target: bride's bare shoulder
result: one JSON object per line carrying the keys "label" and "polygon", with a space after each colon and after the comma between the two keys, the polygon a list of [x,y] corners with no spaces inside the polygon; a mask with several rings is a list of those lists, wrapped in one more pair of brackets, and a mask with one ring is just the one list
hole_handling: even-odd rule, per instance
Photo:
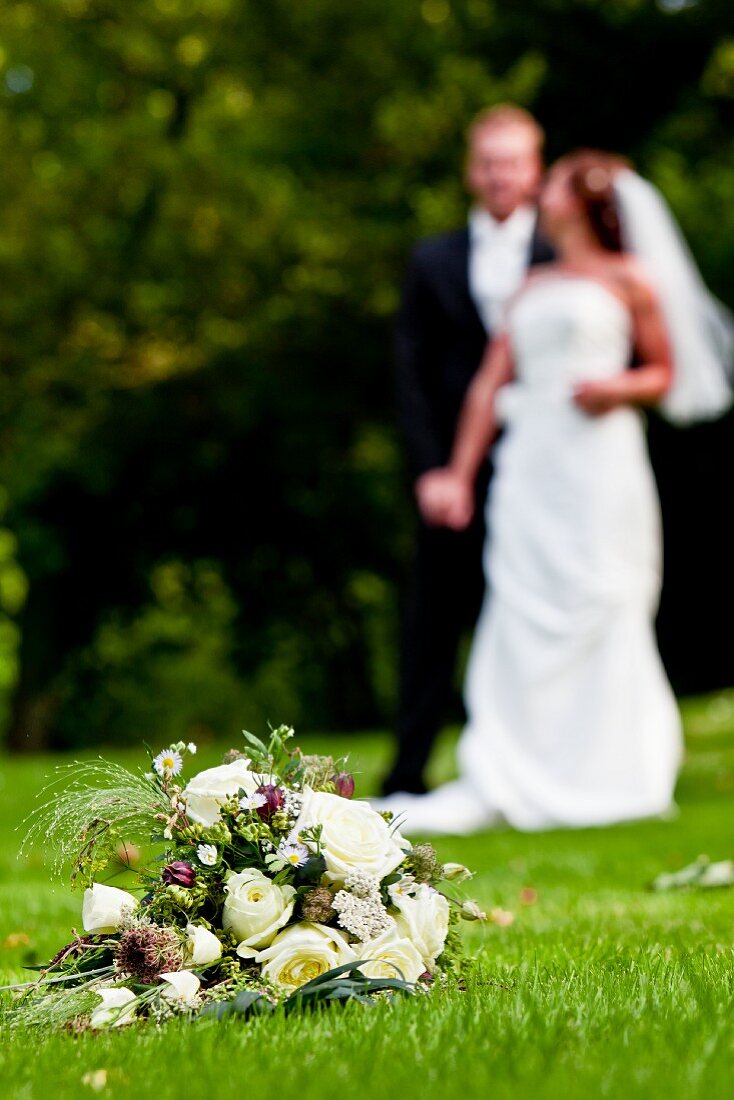
{"label": "bride's bare shoulder", "polygon": [[523,284],[525,286],[544,278],[559,271],[560,267],[558,261],[553,260],[533,265],[528,271]]}
{"label": "bride's bare shoulder", "polygon": [[560,272],[561,268],[557,261],[548,261],[543,263],[537,264],[528,270],[519,288],[511,297],[511,303],[521,297],[525,290],[556,275]]}
{"label": "bride's bare shoulder", "polygon": [[645,266],[638,257],[630,253],[623,253],[615,257],[611,269],[614,276],[629,295],[646,295],[655,293],[654,284]]}

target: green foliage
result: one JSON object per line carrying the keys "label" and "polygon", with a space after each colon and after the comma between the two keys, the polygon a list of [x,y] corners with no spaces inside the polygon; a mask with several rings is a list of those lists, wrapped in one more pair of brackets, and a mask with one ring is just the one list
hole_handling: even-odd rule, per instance
{"label": "green foliage", "polygon": [[157,816],[170,814],[170,800],[149,775],[132,771],[116,763],[98,759],[59,766],[55,779],[38,794],[48,799],[31,811],[25,822],[24,851],[38,845],[53,855],[56,875],[71,864],[73,885],[79,878],[84,885],[90,885],[98,873],[106,869],[120,843],[150,840],[150,824]]}
{"label": "green foliage", "polygon": [[17,540],[12,532],[1,523],[7,506],[6,492],[0,484],[0,730],[7,724],[7,701],[18,677],[18,652],[20,637],[17,620],[27,593],[27,585],[25,576],[17,561]]}
{"label": "green foliage", "polygon": [[[380,979],[368,978],[357,969],[358,963],[348,963],[327,972],[298,988],[282,1002],[282,1011],[286,1016],[338,1004],[344,1005],[350,1002],[358,1002],[362,1004],[375,1004],[375,994],[386,994],[390,996],[396,993],[409,994],[413,992],[413,986],[397,977],[393,979]],[[205,1005],[200,1011],[200,1017],[220,1020],[229,1017],[249,1018],[253,1016],[274,1014],[276,1007],[264,994],[251,989],[243,989],[234,998]]]}
{"label": "green foliage", "polygon": [[57,742],[62,746],[128,742],[132,730],[160,745],[174,742],[184,730],[187,737],[208,736],[225,721],[235,730],[244,712],[265,719],[277,706],[296,703],[291,684],[299,684],[296,668],[283,667],[283,688],[278,695],[264,684],[243,681],[233,663],[236,604],[215,563],[170,561],[154,567],[150,579],[151,599],[129,615],[120,610],[101,621],[88,645],[70,656],[59,680],[59,690],[62,706],[57,724]]}
{"label": "green foliage", "polygon": [[[18,687],[10,737],[15,748],[120,740],[126,728],[170,728],[206,726],[223,735],[235,710],[253,725],[277,713],[321,727],[363,728],[388,714],[395,694],[396,583],[407,552],[411,523],[393,420],[389,329],[407,251],[416,237],[460,224],[466,212],[460,174],[464,125],[476,110],[499,99],[513,98],[535,109],[548,128],[550,156],[581,142],[617,147],[636,158],[667,191],[716,290],[734,300],[732,112],[734,13],[728,0],[675,5],[649,0],[359,0],[267,0],[7,0],[0,37],[0,248],[2,363],[0,374],[0,480],[10,499],[0,543],[0,579],[0,722],[14,681]],[[178,603],[162,591],[172,570],[187,593]]]}

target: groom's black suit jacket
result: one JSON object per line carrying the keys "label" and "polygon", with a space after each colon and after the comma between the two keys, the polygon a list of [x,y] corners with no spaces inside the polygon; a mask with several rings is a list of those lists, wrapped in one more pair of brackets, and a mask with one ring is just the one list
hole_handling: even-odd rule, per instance
{"label": "groom's black suit jacket", "polygon": [[[399,414],[407,445],[409,463],[414,476],[446,463],[450,453],[458,417],[467,389],[480,362],[490,334],[485,331],[470,293],[469,280],[469,229],[463,229],[421,241],[413,252],[405,282],[402,306],[398,316],[396,337],[398,370],[397,389]],[[533,237],[528,257],[528,267],[553,259],[551,248],[536,231]]]}

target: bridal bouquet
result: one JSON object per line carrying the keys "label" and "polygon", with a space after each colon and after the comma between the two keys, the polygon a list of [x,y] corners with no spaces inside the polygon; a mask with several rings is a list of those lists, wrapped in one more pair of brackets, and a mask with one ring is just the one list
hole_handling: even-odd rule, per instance
{"label": "bridal bouquet", "polygon": [[[288,1011],[320,1003],[408,993],[459,977],[461,954],[456,925],[459,919],[484,919],[475,903],[451,897],[438,883],[457,883],[471,874],[459,864],[441,865],[431,844],[409,845],[392,822],[363,801],[354,801],[354,778],[328,757],[308,756],[290,745],[294,731],[280,726],[265,743],[246,732],[244,752],[230,751],[222,765],[202,771],[183,782],[184,762],[196,753],[196,745],[178,743],[151,757],[150,771],[138,774],[104,761],[70,765],[74,780],[31,815],[27,844],[38,840],[57,849],[57,868],[71,861],[73,881],[85,886],[80,931],[42,968],[38,981],[22,985],[16,1020],[79,1030],[123,1025],[139,1018],[160,1021],[176,1014],[222,1016],[272,1012],[279,1003]],[[124,873],[127,890],[108,883]]]}

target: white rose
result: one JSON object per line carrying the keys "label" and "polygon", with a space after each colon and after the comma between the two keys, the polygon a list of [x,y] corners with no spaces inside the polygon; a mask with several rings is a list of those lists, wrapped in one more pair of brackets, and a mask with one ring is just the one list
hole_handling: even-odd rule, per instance
{"label": "white rose", "polygon": [[219,818],[221,804],[233,796],[241,787],[248,793],[253,793],[261,783],[261,779],[250,771],[248,760],[238,759],[231,763],[202,771],[192,778],[183,792],[187,805],[187,815],[191,821],[208,826],[214,825]]}
{"label": "white rose", "polygon": [[360,960],[371,960],[359,967],[362,973],[371,978],[382,978],[399,979],[409,982],[414,982],[427,970],[422,957],[414,944],[393,925],[372,941],[354,946]]}
{"label": "white rose", "polygon": [[444,896],[426,884],[421,884],[415,888],[414,896],[395,893],[392,897],[393,904],[400,910],[399,915],[395,918],[398,931],[413,943],[423,959],[425,969],[431,969],[444,948],[449,926],[449,903]]}
{"label": "white rose", "polygon": [[262,975],[287,990],[293,990],[331,970],[345,963],[353,961],[357,958],[343,934],[338,931],[319,924],[303,922],[284,930],[277,935],[271,946],[257,955],[257,961],[263,964]]}
{"label": "white rose", "polygon": [[207,966],[218,960],[222,953],[222,944],[212,932],[201,925],[189,924],[186,929],[187,940],[186,945],[186,967]]}
{"label": "white rose", "polygon": [[225,887],[226,896],[223,911],[223,929],[231,929],[240,941],[237,952],[243,958],[254,957],[257,950],[270,946],[277,932],[288,922],[293,912],[296,892],[291,885],[279,886],[257,869],[248,869],[228,877]]}
{"label": "white rose", "polygon": [[182,971],[162,973],[160,977],[165,984],[161,988],[161,996],[167,1000],[192,1007],[198,1003],[197,996],[200,985],[200,979],[189,971]]}
{"label": "white rose", "polygon": [[124,915],[133,911],[138,905],[137,899],[128,892],[115,887],[95,883],[85,890],[82,911],[82,920],[85,931],[89,933],[112,933],[117,931]]}
{"label": "white rose", "polygon": [[133,1004],[136,1000],[136,995],[130,990],[124,987],[113,987],[95,991],[102,1001],[92,1011],[90,1018],[90,1027],[95,1028],[116,1027],[132,1021],[135,1013]]}
{"label": "white rose", "polygon": [[357,869],[373,875],[379,880],[392,873],[405,858],[405,854],[383,818],[366,802],[349,800],[333,794],[313,791],[306,788],[300,815],[293,831],[296,835],[312,825],[322,825],[321,843],[329,880],[340,883],[352,871]]}

